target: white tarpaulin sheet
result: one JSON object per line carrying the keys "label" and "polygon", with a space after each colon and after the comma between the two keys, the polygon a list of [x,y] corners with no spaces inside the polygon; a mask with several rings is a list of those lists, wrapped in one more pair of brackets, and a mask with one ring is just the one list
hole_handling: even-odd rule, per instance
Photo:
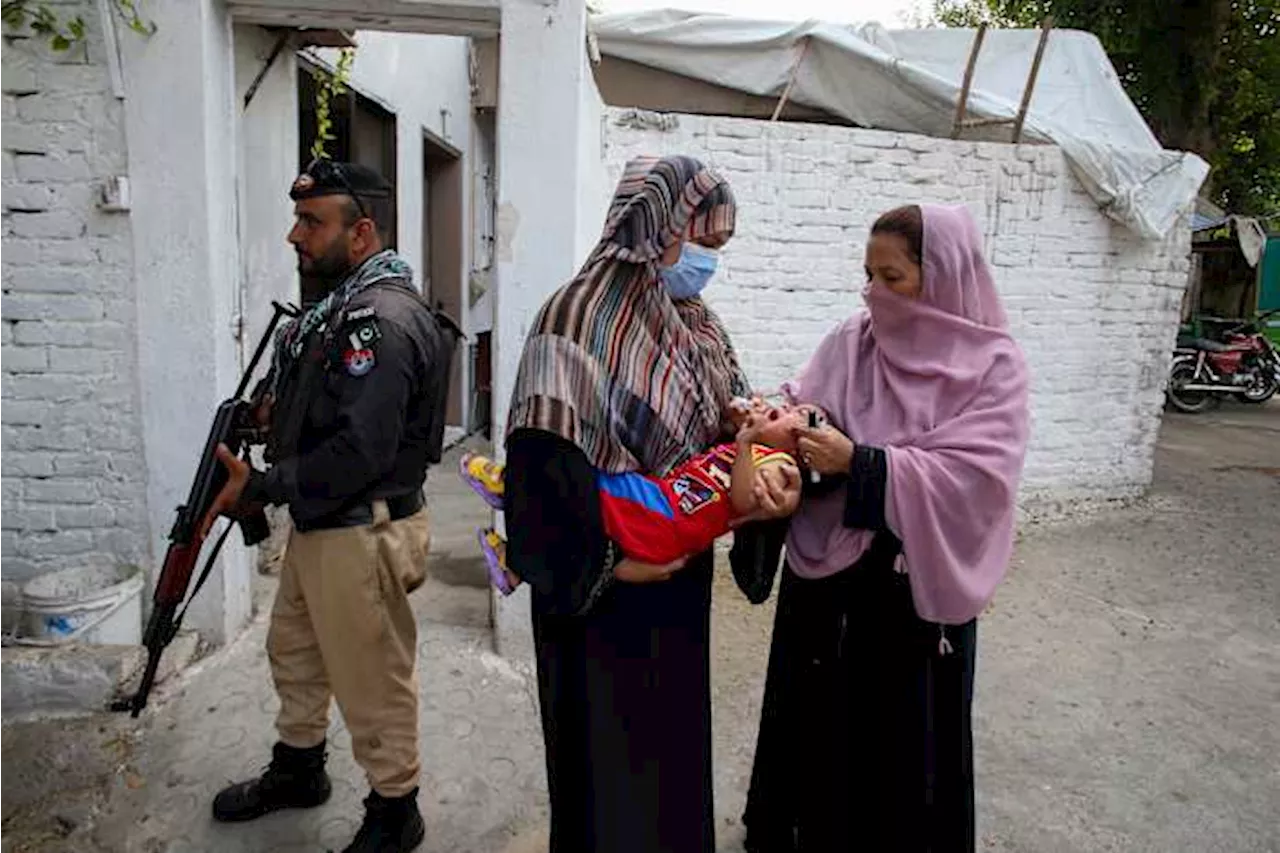
{"label": "white tarpaulin sheet", "polygon": [[[592,16],[590,28],[601,53],[757,95],[780,97],[804,46],[808,42],[789,99],[822,110],[867,128],[949,137],[975,32],[957,29],[888,30],[877,24],[849,26],[818,22],[781,23],[669,10]],[[1049,38],[1024,127],[1023,139],[1060,146],[1087,190],[1107,214],[1149,238],[1163,238],[1194,199],[1209,169],[1197,155],[1163,150],[1126,93],[1098,40],[1089,33],[1054,29]],[[1039,37],[1037,30],[987,30],[965,109],[967,119],[1015,118]],[[1010,140],[1010,126],[965,129],[965,139]]]}

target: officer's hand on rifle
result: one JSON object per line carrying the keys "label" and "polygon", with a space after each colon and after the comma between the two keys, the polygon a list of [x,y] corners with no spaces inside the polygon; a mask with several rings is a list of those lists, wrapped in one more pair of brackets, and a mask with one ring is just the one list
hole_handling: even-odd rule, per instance
{"label": "officer's hand on rifle", "polygon": [[215,498],[201,523],[200,538],[204,539],[208,534],[214,522],[219,515],[230,514],[239,502],[242,493],[250,477],[251,469],[249,464],[235,455],[223,444],[219,444],[216,453],[219,460],[228,471],[228,481]]}

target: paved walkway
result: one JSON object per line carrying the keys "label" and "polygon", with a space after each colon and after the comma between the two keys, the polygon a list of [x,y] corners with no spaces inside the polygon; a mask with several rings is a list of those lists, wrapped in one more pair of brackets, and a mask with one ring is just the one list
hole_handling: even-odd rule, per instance
{"label": "paved walkway", "polygon": [[[133,763],[138,777],[118,787],[95,837],[105,850],[193,853],[342,849],[354,833],[362,814],[361,800],[368,790],[350,752],[350,739],[336,711],[330,730],[330,768],[335,795],[323,809],[279,813],[249,824],[219,826],[208,817],[211,798],[225,783],[255,775],[268,760],[277,701],[271,688],[263,643],[266,628],[258,623],[243,639],[192,679],[189,687],[161,709]],[[545,788],[535,706],[524,678],[491,653],[489,631],[476,625],[488,608],[482,593],[429,583],[418,595],[420,636],[422,778],[420,804],[430,830],[426,851],[502,850],[523,826],[540,824]]]}
{"label": "paved walkway", "polygon": [[[474,536],[475,527],[487,518],[485,507],[452,473],[457,450],[433,473],[428,486],[433,525],[431,578],[411,598],[418,620],[421,685],[420,725],[423,774],[419,801],[429,829],[426,851],[503,850],[527,828],[545,825],[545,779],[535,699],[526,676],[492,653],[489,598]],[[117,787],[94,837],[104,850],[178,853],[340,850],[359,827],[367,785],[350,752],[350,738],[335,705],[331,719],[329,768],[335,795],[322,809],[279,813],[249,824],[224,826],[209,819],[211,797],[226,783],[256,775],[268,761],[278,701],[271,686],[264,641],[274,579],[263,579],[256,596],[262,616],[233,646],[205,662],[203,671],[187,673],[182,691],[161,705],[132,763],[138,776]]]}
{"label": "paved walkway", "polygon": [[[975,712],[980,850],[1043,853],[1086,851],[1280,851],[1280,764],[1280,570],[1280,524],[1280,406],[1168,420],[1159,457],[1160,471],[1152,499],[1088,518],[1024,527],[1015,564],[982,626]],[[491,654],[486,595],[478,582],[471,528],[482,514],[469,494],[454,490],[446,469],[438,475],[436,561],[442,576],[414,595],[420,625],[424,780],[420,802],[429,826],[422,852],[529,853],[545,850],[546,793],[534,698],[525,676]],[[255,773],[267,760],[274,708],[259,622],[235,645],[207,660],[146,721],[121,765],[95,829],[37,849],[211,853],[340,849],[355,829],[365,788],[337,714],[332,731],[335,798],[321,810],[276,815],[242,826],[217,826],[208,818],[210,798],[225,783]],[[720,571],[713,600],[713,694],[719,850],[741,851],[740,814],[750,768],[773,605],[751,608]]]}

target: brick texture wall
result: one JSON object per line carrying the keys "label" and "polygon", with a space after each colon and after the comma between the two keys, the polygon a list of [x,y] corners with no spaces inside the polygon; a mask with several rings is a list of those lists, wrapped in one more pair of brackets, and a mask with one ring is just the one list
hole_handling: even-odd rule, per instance
{"label": "brick texture wall", "polygon": [[3,55],[3,293],[0,303],[3,385],[3,468],[2,549],[4,579],[18,581],[45,570],[90,562],[138,562],[146,551],[145,471],[142,457],[136,372],[132,238],[127,214],[101,212],[96,201],[105,178],[126,174],[127,160],[122,103],[113,96],[95,3],[57,5],[59,15],[81,14],[90,27],[87,47],[55,55],[42,40],[16,37],[6,28]]}
{"label": "brick texture wall", "polygon": [[667,130],[616,109],[608,114],[606,161],[615,183],[627,158],[642,153],[688,153],[714,165],[729,179],[739,202],[739,229],[706,296],[728,325],[752,382],[759,387],[775,387],[802,366],[824,334],[861,305],[863,247],[870,225],[882,211],[911,202],[966,203],[976,214],[1016,338],[1025,349],[1033,375],[1033,437],[1023,483],[1027,503],[1134,495],[1149,483],[1162,403],[1162,382],[1173,340],[1188,261],[1189,235],[1181,226],[1165,243],[1144,242],[1103,216],[1075,180],[1058,149],[964,142],[829,126],[680,115]]}

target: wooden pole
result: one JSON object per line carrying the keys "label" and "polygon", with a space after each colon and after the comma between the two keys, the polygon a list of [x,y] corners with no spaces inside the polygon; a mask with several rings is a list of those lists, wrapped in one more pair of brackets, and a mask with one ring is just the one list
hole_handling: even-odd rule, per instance
{"label": "wooden pole", "polygon": [[967,102],[970,91],[978,57],[985,35],[987,24],[982,22],[978,28],[974,38],[963,79],[962,85],[951,134],[951,139],[958,139],[964,124],[964,119],[967,107]]}
{"label": "wooden pole", "polygon": [[1014,120],[1006,117],[1002,118],[988,118],[968,119],[962,122],[963,128],[976,128],[1003,125],[1011,124]]}
{"label": "wooden pole", "polygon": [[1012,143],[1019,143],[1043,56],[1046,47],[1049,34],[1054,24],[1053,16],[1047,16],[1043,21],[1040,36],[1025,88],[1017,117],[1014,124]]}
{"label": "wooden pole", "polygon": [[282,29],[279,34],[267,58],[244,96],[242,109],[247,110],[258,89],[287,42],[292,32],[288,29]]}
{"label": "wooden pole", "polygon": [[776,122],[789,98],[800,68],[810,46],[811,38],[806,36],[802,47],[796,60],[791,69],[787,83],[771,117],[770,122]]}

